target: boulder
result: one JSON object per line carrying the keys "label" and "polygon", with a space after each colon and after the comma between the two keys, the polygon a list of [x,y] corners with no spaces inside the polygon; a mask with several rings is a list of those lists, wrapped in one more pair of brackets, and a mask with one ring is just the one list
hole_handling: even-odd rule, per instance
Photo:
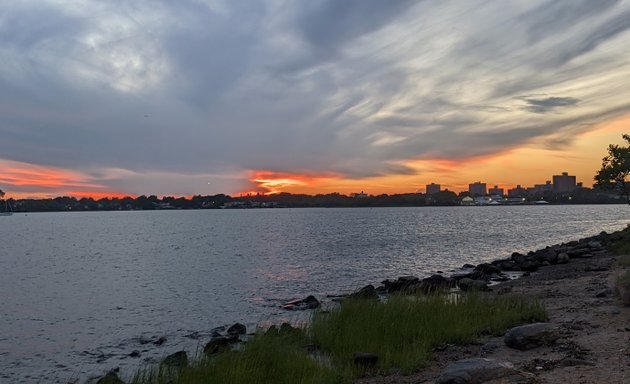
{"label": "boulder", "polygon": [[128,356],[133,358],[137,358],[141,356],[141,352],[138,350],[133,350],[132,352],[128,354]]}
{"label": "boulder", "polygon": [[320,307],[320,303],[314,296],[310,295],[303,299],[295,300],[285,303],[282,307],[283,309],[292,310],[301,310],[314,309]]}
{"label": "boulder", "polygon": [[355,352],[354,355],[353,361],[355,365],[365,367],[375,367],[378,362],[378,357],[376,354],[360,352]]}
{"label": "boulder", "polygon": [[504,337],[504,343],[511,348],[521,350],[527,350],[542,346],[553,344],[560,336],[559,328],[555,324],[547,323],[534,323],[521,326],[515,327],[507,331]]}
{"label": "boulder", "polygon": [[481,263],[474,268],[474,272],[480,272],[487,275],[496,274],[500,273],[501,269],[498,267],[494,265],[487,263]]}
{"label": "boulder", "polygon": [[459,279],[458,284],[459,288],[463,291],[487,291],[488,287],[485,281],[481,280],[474,280],[469,278],[465,278],[460,280]]}
{"label": "boulder", "polygon": [[238,339],[233,337],[225,336],[221,336],[217,337],[214,337],[208,342],[204,348],[204,353],[210,355],[215,354],[221,352],[230,348],[230,346],[238,341]]}
{"label": "boulder", "polygon": [[496,380],[517,374],[519,372],[514,369],[513,364],[492,359],[480,358],[470,358],[457,361],[448,365],[435,382],[437,384],[478,384],[493,380]]}
{"label": "boulder", "polygon": [[235,323],[235,324],[228,328],[227,331],[228,335],[232,336],[236,336],[246,334],[246,326],[240,323]]}
{"label": "boulder", "polygon": [[371,299],[378,299],[378,294],[375,287],[372,285],[368,285],[363,287],[357,291],[351,294],[350,297],[356,298]]}
{"label": "boulder", "polygon": [[167,366],[174,367],[179,367],[177,368],[186,367],[188,364],[188,357],[186,352],[184,351],[179,351],[169,355],[163,359],[162,363]]}
{"label": "boulder", "polygon": [[96,383],[97,384],[125,384],[125,382],[121,380],[118,376],[115,371],[110,371],[104,376],[99,379]]}
{"label": "boulder", "polygon": [[417,287],[420,290],[426,293],[434,292],[439,290],[446,289],[456,286],[455,280],[451,278],[436,274],[421,280]]}
{"label": "boulder", "polygon": [[537,271],[540,265],[536,262],[534,261],[526,261],[524,262],[519,264],[519,267],[522,271],[533,272]]}
{"label": "boulder", "polygon": [[563,253],[559,253],[557,257],[557,264],[564,264],[568,263],[570,259],[569,255],[565,252],[561,252]]}
{"label": "boulder", "polygon": [[159,346],[163,344],[167,341],[167,338],[164,336],[162,336],[157,339],[157,340],[153,342],[153,344]]}
{"label": "boulder", "polygon": [[388,293],[401,292],[399,291],[413,290],[413,287],[419,283],[419,278],[414,276],[402,276],[397,279],[393,281],[391,280],[385,280],[381,283],[386,287]]}

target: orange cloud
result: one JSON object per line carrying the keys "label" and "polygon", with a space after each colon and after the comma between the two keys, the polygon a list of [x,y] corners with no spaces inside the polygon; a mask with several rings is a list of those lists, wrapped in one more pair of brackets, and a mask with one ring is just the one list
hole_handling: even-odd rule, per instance
{"label": "orange cloud", "polygon": [[239,194],[255,194],[259,193],[269,195],[285,192],[299,193],[299,191],[309,190],[313,190],[325,180],[337,177],[337,175],[331,174],[277,172],[268,170],[258,170],[251,173],[250,180],[252,187],[252,191],[242,192]]}
{"label": "orange cloud", "polygon": [[8,196],[15,198],[43,198],[60,196],[89,197],[119,197],[126,194],[110,190],[105,186],[95,182],[88,176],[78,172],[62,169],[0,159],[0,188],[4,190]]}

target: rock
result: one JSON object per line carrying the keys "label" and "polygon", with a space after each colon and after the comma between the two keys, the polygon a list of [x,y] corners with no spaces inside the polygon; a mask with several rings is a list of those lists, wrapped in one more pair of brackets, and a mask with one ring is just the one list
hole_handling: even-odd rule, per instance
{"label": "rock", "polygon": [[595,297],[600,298],[606,297],[607,296],[613,292],[608,288],[598,291],[595,295]]}
{"label": "rock", "polygon": [[246,334],[246,326],[240,323],[235,323],[235,324],[228,328],[227,333],[231,336],[236,336]]}
{"label": "rock", "polygon": [[510,259],[516,263],[518,265],[528,261],[528,256],[515,252],[511,255]]}
{"label": "rock", "polygon": [[286,322],[283,322],[280,327],[279,329],[279,333],[283,334],[290,333],[299,332],[299,328],[295,327],[293,327],[290,323]]}
{"label": "rock", "polygon": [[238,339],[233,337],[225,336],[221,336],[217,337],[214,337],[208,342],[204,348],[204,353],[210,355],[215,354],[221,352],[230,348],[230,346],[238,341]]}
{"label": "rock", "polygon": [[592,241],[588,242],[588,247],[592,249],[600,249],[602,248],[602,244],[598,241]]}
{"label": "rock", "polygon": [[368,367],[375,367],[378,362],[378,357],[376,354],[360,352],[356,352],[355,354],[354,352],[354,357],[353,361],[355,365],[359,366]]}
{"label": "rock", "polygon": [[129,357],[136,358],[140,357],[141,355],[140,351],[136,350],[135,350],[128,354]]}
{"label": "rock", "polygon": [[519,264],[519,266],[521,269],[521,270],[529,272],[534,272],[538,270],[539,266],[539,265],[537,262],[533,261],[526,261],[524,262]]}
{"label": "rock", "polygon": [[402,276],[393,281],[389,280],[384,280],[382,283],[386,288],[389,293],[404,291],[409,290],[413,290],[413,287],[419,283],[419,278],[414,276]]}
{"label": "rock", "polygon": [[496,274],[500,273],[501,269],[500,268],[488,263],[483,263],[478,265],[474,268],[474,272],[480,272],[487,275]]}
{"label": "rock", "polygon": [[285,303],[282,307],[283,309],[292,310],[299,310],[314,309],[320,307],[320,303],[314,296],[310,295],[305,298],[300,300],[295,300]]}
{"label": "rock", "polygon": [[96,383],[97,384],[125,384],[125,382],[121,380],[118,376],[114,371],[111,371],[99,379]]}
{"label": "rock", "polygon": [[157,340],[153,342],[153,344],[159,346],[163,344],[167,341],[167,338],[164,336],[162,336],[157,339]]}
{"label": "rock", "polygon": [[378,299],[378,294],[374,286],[372,285],[368,285],[363,287],[357,291],[351,294],[350,297],[356,298],[371,299]]}
{"label": "rock", "polygon": [[465,263],[462,267],[462,269],[471,269],[475,268],[475,266],[471,264],[466,263],[466,265]]}
{"label": "rock", "polygon": [[507,331],[504,337],[504,342],[508,347],[520,350],[529,350],[541,346],[553,344],[560,336],[559,329],[555,324],[547,323],[534,323],[521,326],[515,327]]}
{"label": "rock", "polygon": [[520,270],[520,268],[514,261],[510,260],[503,260],[501,261],[496,263],[495,265],[499,268],[504,271],[511,271]]}
{"label": "rock", "polygon": [[436,274],[429,277],[421,280],[419,284],[417,284],[417,289],[427,293],[435,292],[436,291],[450,288],[456,286],[455,280],[451,278]]}
{"label": "rock", "polygon": [[563,252],[558,254],[556,262],[558,263],[556,264],[564,264],[569,263],[570,258],[568,254],[565,252]]}
{"label": "rock", "polygon": [[488,381],[501,379],[518,373],[510,362],[503,362],[491,359],[481,358],[470,358],[457,361],[448,365],[435,382],[437,384],[476,384],[483,383]]}
{"label": "rock", "polygon": [[463,291],[487,291],[488,287],[485,281],[481,280],[474,280],[469,278],[465,278],[460,280],[459,279],[458,284],[459,288]]}
{"label": "rock", "polygon": [[184,351],[179,351],[167,356],[162,362],[163,364],[168,366],[181,368],[182,367],[186,367],[188,364],[188,357],[186,352]]}

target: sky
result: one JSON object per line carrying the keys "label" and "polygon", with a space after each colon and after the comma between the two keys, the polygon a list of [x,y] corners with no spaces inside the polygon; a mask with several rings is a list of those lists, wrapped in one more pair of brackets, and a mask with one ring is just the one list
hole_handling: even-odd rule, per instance
{"label": "sky", "polygon": [[350,0],[107,0],[0,0],[0,188],[15,197],[159,195],[193,195],[290,192],[311,194],[335,192],[398,193],[424,191],[425,184],[435,182],[453,191],[463,190],[474,180],[505,187],[542,183],[565,170],[589,186],[609,143],[622,144],[621,134],[630,130],[630,1],[604,0],[470,0],[466,1]]}

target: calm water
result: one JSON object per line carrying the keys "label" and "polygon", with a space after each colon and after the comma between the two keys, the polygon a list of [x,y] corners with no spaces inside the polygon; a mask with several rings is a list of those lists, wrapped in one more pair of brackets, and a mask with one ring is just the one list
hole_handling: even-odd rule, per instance
{"label": "calm water", "polygon": [[[298,315],[278,309],[281,302],[311,294],[321,297],[357,289],[363,285],[407,274],[422,276],[438,270],[448,271],[467,263],[476,263],[509,256],[513,251],[529,251],[539,247],[625,227],[630,221],[630,208],[624,205],[608,206],[543,206],[495,207],[237,210],[18,214],[0,219],[0,383],[65,382],[73,378],[83,378],[119,366],[128,372],[142,364],[183,348],[193,352],[206,341],[212,328],[239,321],[251,325],[285,319],[296,320]],[[142,339],[153,339],[165,335],[168,341],[160,347],[142,344]],[[126,357],[133,349],[142,351],[142,358]]]}

